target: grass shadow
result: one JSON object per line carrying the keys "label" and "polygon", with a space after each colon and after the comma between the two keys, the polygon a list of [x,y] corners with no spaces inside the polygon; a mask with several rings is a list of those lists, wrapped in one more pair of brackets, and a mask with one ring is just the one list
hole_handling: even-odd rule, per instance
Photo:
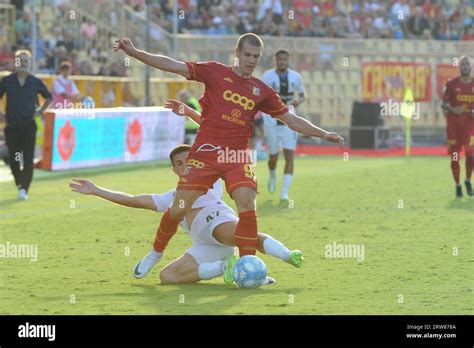
{"label": "grass shadow", "polygon": [[474,197],[470,197],[468,196],[461,199],[454,199],[450,201],[448,205],[448,209],[459,209],[471,211],[474,211]]}
{"label": "grass shadow", "polygon": [[[208,312],[207,307],[208,303],[210,308],[235,308],[233,314],[241,315],[250,314],[266,314],[264,313],[251,313],[239,312],[237,308],[246,301],[249,296],[259,295],[264,297],[273,294],[295,294],[302,289],[296,288],[278,288],[279,285],[265,286],[255,289],[240,289],[235,286],[229,286],[222,284],[198,283],[194,284],[156,285],[133,284],[132,287],[137,287],[143,290],[145,305],[160,314],[201,315],[222,315],[224,312]],[[281,305],[276,305],[269,303],[262,307],[281,307]]]}

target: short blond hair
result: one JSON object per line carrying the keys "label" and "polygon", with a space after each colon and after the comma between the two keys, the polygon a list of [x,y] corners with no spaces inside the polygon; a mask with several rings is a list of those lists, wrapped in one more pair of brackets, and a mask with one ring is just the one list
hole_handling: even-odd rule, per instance
{"label": "short blond hair", "polygon": [[25,49],[20,49],[15,52],[15,57],[19,57],[21,55],[27,55],[30,60],[32,58],[32,54],[29,50]]}

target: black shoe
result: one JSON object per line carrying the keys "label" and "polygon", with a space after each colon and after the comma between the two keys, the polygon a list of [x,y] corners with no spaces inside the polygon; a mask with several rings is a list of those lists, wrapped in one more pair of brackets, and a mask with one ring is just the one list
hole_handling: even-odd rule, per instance
{"label": "black shoe", "polygon": [[466,191],[468,196],[472,196],[472,187],[470,181],[465,180],[467,181],[465,181]]}
{"label": "black shoe", "polygon": [[458,198],[462,198],[463,196],[462,190],[462,186],[458,185],[460,186],[456,186],[456,197]]}

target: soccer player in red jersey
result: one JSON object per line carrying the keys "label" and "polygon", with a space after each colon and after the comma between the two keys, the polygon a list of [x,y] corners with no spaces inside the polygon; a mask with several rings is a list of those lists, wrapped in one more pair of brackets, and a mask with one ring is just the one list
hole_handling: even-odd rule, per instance
{"label": "soccer player in red jersey", "polygon": [[462,56],[459,60],[459,65],[460,75],[448,81],[446,84],[443,97],[442,109],[446,112],[447,127],[448,152],[451,156],[451,167],[456,186],[456,197],[460,198],[463,196],[460,181],[460,165],[459,163],[460,153],[463,147],[465,151],[466,161],[465,159],[466,173],[465,185],[468,196],[472,196],[472,188],[470,180],[474,163],[474,121],[473,117],[474,101],[474,81],[471,76],[471,59],[466,56]]}
{"label": "soccer player in red jersey", "polygon": [[[281,120],[293,130],[308,136],[319,137],[343,146],[345,141],[340,135],[321,129],[290,111],[275,92],[263,82],[252,75],[262,55],[263,43],[259,36],[249,32],[239,38],[235,50],[237,64],[229,66],[214,61],[202,62],[184,62],[160,55],[155,55],[136,49],[129,39],[123,38],[116,41],[113,47],[115,51],[121,49],[127,54],[155,68],[183,76],[189,80],[199,81],[205,84],[205,91],[200,100],[202,111],[200,128],[187,160],[187,167],[178,184],[173,206],[165,211],[157,231],[152,253],[144,258],[159,257],[176,231],[179,223],[191,208],[194,201],[211,187],[218,178],[224,179],[228,193],[235,202],[239,215],[239,220],[235,231],[236,241],[240,256],[256,254],[258,228],[257,224],[256,205],[257,182],[251,167],[251,161],[248,155],[248,145],[252,132],[254,117],[257,112],[261,111]],[[144,259],[141,265],[145,268],[148,262]]]}

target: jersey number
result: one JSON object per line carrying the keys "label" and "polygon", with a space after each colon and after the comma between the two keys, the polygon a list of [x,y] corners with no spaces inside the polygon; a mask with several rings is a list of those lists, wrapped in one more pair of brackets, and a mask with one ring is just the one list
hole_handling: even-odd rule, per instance
{"label": "jersey number", "polygon": [[244,166],[244,170],[245,176],[254,180],[255,180],[255,174],[253,172],[250,164],[245,164]]}

